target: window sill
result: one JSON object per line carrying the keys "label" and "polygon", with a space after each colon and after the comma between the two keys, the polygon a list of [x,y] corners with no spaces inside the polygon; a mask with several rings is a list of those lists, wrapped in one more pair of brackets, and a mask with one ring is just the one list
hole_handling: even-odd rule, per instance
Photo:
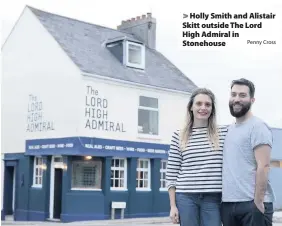
{"label": "window sill", "polygon": [[167,188],[159,188],[159,191],[164,192],[168,192]]}
{"label": "window sill", "polygon": [[156,140],[160,141],[158,140],[162,140],[161,139],[160,135],[145,134],[139,133],[138,132],[137,138],[142,139]]}
{"label": "window sill", "polygon": [[111,186],[110,190],[113,191],[128,191],[128,189],[126,188],[112,188]]}
{"label": "window sill", "polygon": [[136,188],[136,191],[141,191],[144,192],[142,191],[146,192],[150,192],[152,190],[149,188]]}
{"label": "window sill", "polygon": [[98,189],[92,188],[94,189],[88,188],[71,188],[72,191],[102,191],[102,189]]}
{"label": "window sill", "polygon": [[42,189],[42,185],[32,185],[31,188],[40,189]]}

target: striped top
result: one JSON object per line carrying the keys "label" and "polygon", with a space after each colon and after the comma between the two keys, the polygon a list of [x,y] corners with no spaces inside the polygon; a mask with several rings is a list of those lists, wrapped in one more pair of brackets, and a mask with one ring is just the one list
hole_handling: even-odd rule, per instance
{"label": "striped top", "polygon": [[219,150],[212,150],[208,140],[207,127],[203,127],[193,128],[191,136],[184,151],[180,150],[180,136],[179,131],[174,132],[171,143],[169,152],[166,175],[167,188],[175,187],[177,192],[189,192],[193,193],[214,192],[222,192],[222,169],[223,149],[224,141],[227,131],[227,127],[221,126],[218,127],[219,137]]}

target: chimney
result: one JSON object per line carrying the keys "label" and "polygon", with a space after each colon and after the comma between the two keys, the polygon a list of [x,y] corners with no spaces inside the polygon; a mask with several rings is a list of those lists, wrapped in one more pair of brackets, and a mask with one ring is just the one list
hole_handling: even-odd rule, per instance
{"label": "chimney", "polygon": [[147,15],[137,16],[136,18],[132,18],[127,20],[123,20],[121,24],[117,28],[118,30],[127,32],[132,34],[138,39],[143,42],[150,48],[155,49],[156,47],[156,19],[152,17],[152,13],[147,13]]}

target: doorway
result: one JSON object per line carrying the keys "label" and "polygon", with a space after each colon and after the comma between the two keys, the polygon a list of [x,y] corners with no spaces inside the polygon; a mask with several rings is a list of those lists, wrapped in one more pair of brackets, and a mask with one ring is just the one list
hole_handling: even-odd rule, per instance
{"label": "doorway", "polygon": [[49,218],[55,220],[60,220],[62,211],[62,198],[63,190],[62,192],[63,176],[63,164],[62,157],[58,156],[53,156],[52,159],[51,167],[50,188],[50,200],[49,211],[50,215]]}
{"label": "doorway", "polygon": [[16,162],[14,161],[8,161],[5,163],[4,178],[4,208],[3,208],[6,221],[7,220],[13,220],[14,218],[15,208],[15,204],[16,184]]}
{"label": "doorway", "polygon": [[56,219],[60,219],[60,217],[62,209],[62,182],[63,170],[59,168],[55,168],[54,188],[54,199],[53,204],[54,202],[53,213],[53,218]]}

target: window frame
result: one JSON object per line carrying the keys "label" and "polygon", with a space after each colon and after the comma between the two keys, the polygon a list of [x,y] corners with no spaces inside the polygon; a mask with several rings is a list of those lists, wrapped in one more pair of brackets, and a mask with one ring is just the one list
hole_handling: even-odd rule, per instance
{"label": "window frame", "polygon": [[[133,68],[140,69],[144,70],[145,68],[145,46],[142,44],[130,41],[125,41],[125,48],[124,61],[126,65]],[[141,62],[140,64],[136,63],[132,63],[129,61],[130,57],[129,51],[130,45],[137,46],[137,47],[141,47]]]}
{"label": "window frame", "polygon": [[[34,156],[33,169],[33,182],[32,187],[37,188],[42,188],[43,186],[43,164],[44,166],[43,157],[41,156]],[[38,181],[40,177],[41,179],[41,185],[40,183],[36,183],[36,178],[38,178]],[[37,160],[36,162],[37,158],[39,163],[39,160],[41,160],[41,164],[36,164]],[[38,169],[38,175],[36,175],[36,169]]]}
{"label": "window frame", "polygon": [[[138,185],[138,179],[136,175],[136,191],[151,191],[151,160],[147,158],[139,158],[137,159],[136,174],[138,174],[138,172],[148,172],[148,186],[146,187],[137,187]],[[148,163],[148,168],[139,168],[138,166],[139,161],[147,161]],[[147,170],[144,170],[145,169]],[[144,178],[143,179],[144,181]]]}
{"label": "window frame", "polygon": [[[167,165],[168,161],[164,159],[163,159],[159,162],[161,163],[160,166],[160,186],[159,190],[162,191],[167,191],[166,182],[166,175]],[[164,161],[166,163],[166,167],[164,170],[163,165]],[[162,187],[162,182],[164,181],[165,183],[165,187]],[[165,173],[165,177],[163,179],[162,177],[162,173]]]}
{"label": "window frame", "polygon": [[[138,103],[137,120],[137,130],[138,136],[145,137],[154,137],[159,138],[160,134],[160,110],[159,99],[158,97],[154,97],[152,96],[139,94],[138,97]],[[153,134],[147,133],[139,132],[139,110],[144,110],[157,112],[158,113],[157,124],[157,134]],[[156,99],[158,104],[157,108],[141,106],[140,103],[140,98],[142,97],[154,99]]]}
{"label": "window frame", "polygon": [[[71,190],[88,191],[102,191],[102,160],[97,160],[93,159],[95,160],[76,160],[72,161],[71,170]],[[99,172],[98,176],[100,181],[99,182],[99,188],[98,188],[92,187],[94,188],[88,187],[74,187],[73,182],[73,170],[74,164],[79,163],[87,163],[91,162],[99,167]]]}
{"label": "window frame", "polygon": [[[116,160],[124,160],[124,167],[120,167],[112,166],[112,165],[111,163],[111,167],[110,169],[112,173],[112,170],[117,170],[119,171],[124,170],[124,179],[123,177],[124,182],[124,186],[122,187],[112,187],[110,184],[110,190],[117,191],[115,190],[120,191],[124,191],[128,190],[127,187],[127,158],[113,157],[111,161]],[[122,178],[117,178],[113,177],[116,179],[120,179],[119,180]],[[112,177],[109,179],[112,180]]]}

